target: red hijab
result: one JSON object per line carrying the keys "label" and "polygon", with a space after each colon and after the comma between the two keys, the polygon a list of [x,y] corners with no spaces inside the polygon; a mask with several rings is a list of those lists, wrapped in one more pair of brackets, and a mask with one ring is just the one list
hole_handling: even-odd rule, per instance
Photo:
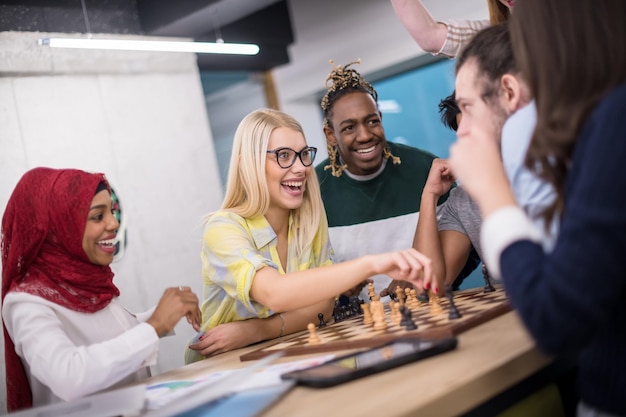
{"label": "red hijab", "polygon": [[[90,313],[98,311],[107,306],[112,298],[119,295],[119,291],[113,283],[113,274],[110,267],[92,264],[81,246],[91,203],[100,183],[104,183],[108,189],[108,183],[103,174],[93,174],[73,169],[36,168],[26,172],[16,186],[8,202],[2,221],[2,302],[8,292],[13,291],[32,294],[75,311]],[[22,362],[15,352],[14,345],[6,330],[3,321],[7,395],[7,408],[9,412],[32,406],[32,395]]]}

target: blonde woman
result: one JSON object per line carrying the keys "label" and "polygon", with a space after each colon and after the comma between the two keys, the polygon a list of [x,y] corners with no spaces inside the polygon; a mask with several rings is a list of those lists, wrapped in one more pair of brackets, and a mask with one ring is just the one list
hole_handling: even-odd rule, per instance
{"label": "blonde woman", "polygon": [[202,328],[205,332],[196,343],[190,345],[185,358],[187,363],[260,341],[306,329],[307,323],[316,322],[319,312],[328,318],[332,312],[334,297],[376,274],[386,274],[395,279],[417,283],[422,277],[431,275],[430,260],[413,249],[369,256],[333,265],[333,253],[328,237],[328,226],[313,165],[316,149],[307,145],[301,125],[291,116],[276,110],[260,109],[245,116],[235,133],[225,199],[220,210],[207,216],[201,254],[204,288],[202,308]]}

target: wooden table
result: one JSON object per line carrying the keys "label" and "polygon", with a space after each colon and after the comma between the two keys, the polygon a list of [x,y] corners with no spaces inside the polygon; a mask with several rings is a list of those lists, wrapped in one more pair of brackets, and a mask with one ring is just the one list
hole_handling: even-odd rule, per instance
{"label": "wooden table", "polygon": [[[448,353],[334,387],[322,389],[295,387],[281,399],[262,413],[263,417],[285,416],[314,417],[339,415],[343,417],[368,415],[372,413],[388,416],[412,416],[416,415],[433,416],[455,416],[464,414],[551,365],[552,360],[538,351],[515,312],[510,312],[459,335],[457,349]],[[218,370],[241,368],[252,363],[239,361],[239,355],[261,347],[257,345],[226,353],[210,359],[167,372],[143,382],[154,383],[163,380],[192,378]],[[302,359],[302,356],[281,358],[278,362]]]}

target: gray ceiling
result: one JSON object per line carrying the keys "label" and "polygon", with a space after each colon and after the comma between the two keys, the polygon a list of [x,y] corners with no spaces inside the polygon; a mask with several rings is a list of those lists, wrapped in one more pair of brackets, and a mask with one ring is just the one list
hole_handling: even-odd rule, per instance
{"label": "gray ceiling", "polygon": [[199,70],[208,71],[264,71],[289,62],[287,46],[293,42],[293,34],[288,7],[286,0],[84,0],[87,13],[83,13],[82,0],[0,0],[0,31],[37,31],[41,32],[135,34],[158,36],[186,37],[206,41],[213,41],[220,36],[227,42],[258,43],[262,51],[255,56],[213,55],[198,55]]}

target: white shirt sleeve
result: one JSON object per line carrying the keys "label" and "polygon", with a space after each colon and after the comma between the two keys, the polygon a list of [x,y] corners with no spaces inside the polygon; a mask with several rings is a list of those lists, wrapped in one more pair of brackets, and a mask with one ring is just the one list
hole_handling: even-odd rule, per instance
{"label": "white shirt sleeve", "polygon": [[151,316],[154,312],[156,308],[156,305],[144,312],[136,313],[137,320],[141,323],[146,322]]}
{"label": "white shirt sleeve", "polygon": [[49,388],[57,396],[66,401],[78,398],[107,388],[141,368],[155,363],[158,350],[158,337],[153,327],[143,322],[133,326],[121,319],[119,303],[115,303],[96,313],[81,313],[69,310],[35,296],[13,292],[7,294],[3,308],[3,316],[7,329],[15,345],[16,352],[27,364],[32,376]]}

